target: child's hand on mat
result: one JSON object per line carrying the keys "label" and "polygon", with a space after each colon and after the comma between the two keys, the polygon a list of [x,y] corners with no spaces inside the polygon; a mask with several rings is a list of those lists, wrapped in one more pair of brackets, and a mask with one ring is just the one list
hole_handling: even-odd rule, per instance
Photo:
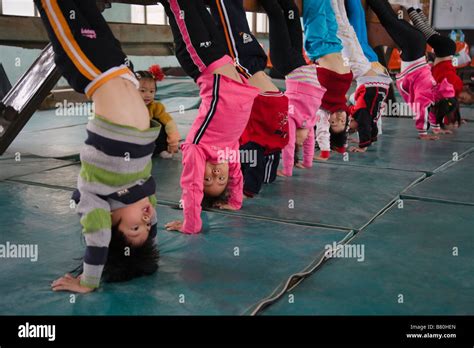
{"label": "child's hand on mat", "polygon": [[217,203],[213,206],[216,208],[223,210],[229,210],[234,211],[239,210],[226,203]]}
{"label": "child's hand on mat", "polygon": [[288,177],[288,176],[284,174],[282,170],[277,170],[277,176],[284,177]]}
{"label": "child's hand on mat", "polygon": [[165,225],[166,230],[169,231],[181,231],[182,225],[182,221],[176,220],[177,221],[172,221],[166,224]]}
{"label": "child's hand on mat", "polygon": [[300,169],[306,169],[306,167],[302,164],[304,163],[299,162],[295,164],[295,168],[296,167]]}
{"label": "child's hand on mat", "polygon": [[432,141],[433,140],[439,140],[439,136],[435,135],[426,134],[424,135],[419,135],[419,139],[424,140]]}
{"label": "child's hand on mat", "polygon": [[352,146],[349,148],[349,152],[358,153],[365,153],[367,151],[367,147],[363,148],[355,147],[356,146]]}
{"label": "child's hand on mat", "polygon": [[173,154],[173,153],[177,153],[179,149],[179,146],[180,136],[178,132],[173,132],[170,134],[168,134],[167,139],[168,147],[167,151]]}
{"label": "child's hand on mat", "polygon": [[64,274],[66,275],[54,281],[51,285],[53,291],[68,291],[80,293],[88,293],[93,291],[95,289],[80,285],[80,275],[76,278],[69,274]]}

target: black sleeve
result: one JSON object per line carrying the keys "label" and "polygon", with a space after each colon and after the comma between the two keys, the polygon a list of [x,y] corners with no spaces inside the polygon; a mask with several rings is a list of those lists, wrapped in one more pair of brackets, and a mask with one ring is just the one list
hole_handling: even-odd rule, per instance
{"label": "black sleeve", "polygon": [[210,6],[211,12],[215,22],[225,38],[227,45],[227,54],[231,56],[235,61],[237,70],[247,78],[256,73],[265,70],[268,59],[267,55],[255,36],[253,35],[248,23],[245,10],[243,4],[243,0],[207,0],[206,3]]}

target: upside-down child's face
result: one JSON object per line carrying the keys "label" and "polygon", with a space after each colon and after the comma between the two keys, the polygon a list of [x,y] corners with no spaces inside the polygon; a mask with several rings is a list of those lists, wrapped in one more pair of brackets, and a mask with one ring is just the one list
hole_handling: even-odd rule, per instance
{"label": "upside-down child's face", "polygon": [[156,85],[154,80],[147,78],[143,78],[139,80],[140,86],[139,91],[146,105],[149,105],[152,101],[153,103],[154,99],[156,92]]}
{"label": "upside-down child's face", "polygon": [[128,242],[135,246],[140,246],[147,240],[151,227],[151,222],[156,213],[154,208],[150,202],[148,197],[134,203],[123,208],[117,209],[112,212],[112,223],[114,226],[119,223],[118,228],[124,235]]}
{"label": "upside-down child's face", "polygon": [[345,111],[339,111],[332,113],[329,118],[330,127],[334,133],[340,133],[344,131],[345,131],[346,123],[347,119],[347,115]]}
{"label": "upside-down child's face", "polygon": [[229,167],[228,163],[213,164],[209,162],[206,162],[205,172],[204,179],[204,194],[208,196],[214,197],[218,197],[223,193],[227,186],[229,178]]}
{"label": "upside-down child's face", "polygon": [[309,134],[309,129],[305,128],[298,128],[296,131],[296,145],[301,146],[303,146],[303,144],[307,138]]}

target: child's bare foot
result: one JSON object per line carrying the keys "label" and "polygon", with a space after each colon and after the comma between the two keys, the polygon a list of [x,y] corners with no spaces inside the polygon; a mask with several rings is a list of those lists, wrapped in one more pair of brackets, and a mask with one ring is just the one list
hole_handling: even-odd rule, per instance
{"label": "child's bare foot", "polygon": [[423,140],[434,141],[439,140],[439,136],[435,135],[427,134],[423,134],[425,135],[419,135],[419,139]]}
{"label": "child's bare foot", "polygon": [[352,146],[349,148],[349,152],[358,153],[365,153],[367,151],[367,147],[363,148]]}
{"label": "child's bare foot", "polygon": [[319,156],[321,155],[316,155],[315,157],[314,155],[314,160],[322,161],[326,161],[330,158],[324,157]]}
{"label": "child's bare foot", "polygon": [[453,131],[448,129],[441,129],[437,130],[433,130],[433,133],[437,135],[452,134],[453,134]]}
{"label": "child's bare foot", "polygon": [[301,169],[305,169],[306,167],[300,162],[299,162],[295,164],[295,167]]}
{"label": "child's bare foot", "polygon": [[217,203],[212,207],[217,208],[223,210],[227,210],[234,211],[238,210],[231,205],[226,203],[223,203],[219,202],[221,203]]}
{"label": "child's bare foot", "polygon": [[284,174],[282,170],[277,170],[277,176],[284,177],[288,177],[288,176]]}

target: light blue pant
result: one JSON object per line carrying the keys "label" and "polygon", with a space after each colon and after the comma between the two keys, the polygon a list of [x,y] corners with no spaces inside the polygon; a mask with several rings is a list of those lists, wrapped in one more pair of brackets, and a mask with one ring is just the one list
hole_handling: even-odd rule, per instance
{"label": "light blue pant", "polygon": [[378,57],[368,42],[368,38],[365,12],[362,6],[361,0],[346,0],[345,3],[348,17],[350,22],[356,33],[359,42],[363,50],[364,54],[370,62],[378,62]]}
{"label": "light blue pant", "polygon": [[335,15],[331,5],[331,0],[304,0],[303,13],[304,35],[304,44],[308,57],[312,60],[316,60],[328,54],[341,52],[343,48],[341,41],[337,35],[338,27]]}

